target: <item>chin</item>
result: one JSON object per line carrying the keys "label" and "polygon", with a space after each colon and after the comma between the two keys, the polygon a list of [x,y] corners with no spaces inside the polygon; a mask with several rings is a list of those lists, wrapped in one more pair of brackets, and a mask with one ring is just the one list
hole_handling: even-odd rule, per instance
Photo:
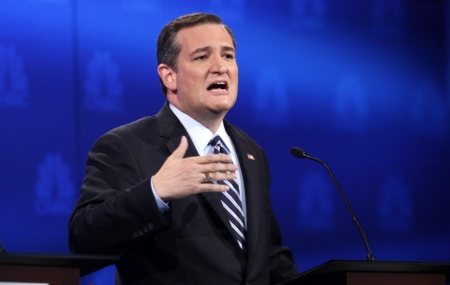
{"label": "chin", "polygon": [[225,112],[225,113],[229,111],[233,106],[235,104],[219,104],[214,106],[208,109],[210,110],[210,111],[216,114],[221,114]]}

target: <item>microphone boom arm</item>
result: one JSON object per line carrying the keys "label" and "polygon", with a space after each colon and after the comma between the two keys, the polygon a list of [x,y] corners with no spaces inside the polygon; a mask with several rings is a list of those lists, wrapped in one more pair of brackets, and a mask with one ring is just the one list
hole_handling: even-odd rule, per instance
{"label": "microphone boom arm", "polygon": [[336,178],[331,170],[325,162],[317,158],[308,155],[305,151],[295,147],[291,149],[291,154],[296,157],[301,158],[307,158],[311,160],[315,161],[323,165],[328,171],[345,204],[353,219],[359,231],[364,243],[366,249],[367,255],[367,261],[375,261],[375,258],[370,249],[367,239],[363,230],[357,218],[345,196]]}

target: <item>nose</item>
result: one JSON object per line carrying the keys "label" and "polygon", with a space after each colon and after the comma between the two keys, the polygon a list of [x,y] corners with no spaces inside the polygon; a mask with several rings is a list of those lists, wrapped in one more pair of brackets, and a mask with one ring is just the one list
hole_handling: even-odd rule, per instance
{"label": "nose", "polygon": [[210,72],[213,73],[223,74],[227,72],[227,67],[223,58],[219,55],[212,57],[210,69]]}

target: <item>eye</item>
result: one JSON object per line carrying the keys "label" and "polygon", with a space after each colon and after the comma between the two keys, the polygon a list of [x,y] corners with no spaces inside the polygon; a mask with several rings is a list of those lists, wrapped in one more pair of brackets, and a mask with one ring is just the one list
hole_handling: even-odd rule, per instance
{"label": "eye", "polygon": [[234,59],[235,58],[234,54],[228,53],[227,53],[222,56],[226,59]]}
{"label": "eye", "polygon": [[203,55],[199,56],[193,59],[196,61],[201,61],[206,59],[208,57],[206,55]]}

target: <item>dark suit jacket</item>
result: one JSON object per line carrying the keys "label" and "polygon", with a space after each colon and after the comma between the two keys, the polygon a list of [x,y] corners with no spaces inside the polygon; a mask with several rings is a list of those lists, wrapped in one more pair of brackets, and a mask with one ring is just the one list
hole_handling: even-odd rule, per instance
{"label": "dark suit jacket", "polygon": [[[235,147],[244,179],[247,205],[247,227],[248,253],[246,257],[238,246],[228,220],[217,193],[204,193],[169,202],[169,211],[160,213],[151,190],[150,179],[160,168],[167,158],[178,146],[182,135],[188,137],[189,147],[185,156],[198,156],[197,152],[185,129],[166,104],[156,116],[148,117],[112,130],[97,140],[88,155],[85,178],[81,190],[81,194],[71,217],[69,227],[69,244],[72,252],[90,254],[121,254],[121,260],[117,267],[123,284],[227,284],[231,285],[253,284],[257,285],[272,284],[298,273],[290,251],[281,246],[281,233],[272,209],[269,194],[270,176],[266,154],[247,134],[226,122],[225,127]],[[253,155],[253,159],[249,159],[248,154]]]}

